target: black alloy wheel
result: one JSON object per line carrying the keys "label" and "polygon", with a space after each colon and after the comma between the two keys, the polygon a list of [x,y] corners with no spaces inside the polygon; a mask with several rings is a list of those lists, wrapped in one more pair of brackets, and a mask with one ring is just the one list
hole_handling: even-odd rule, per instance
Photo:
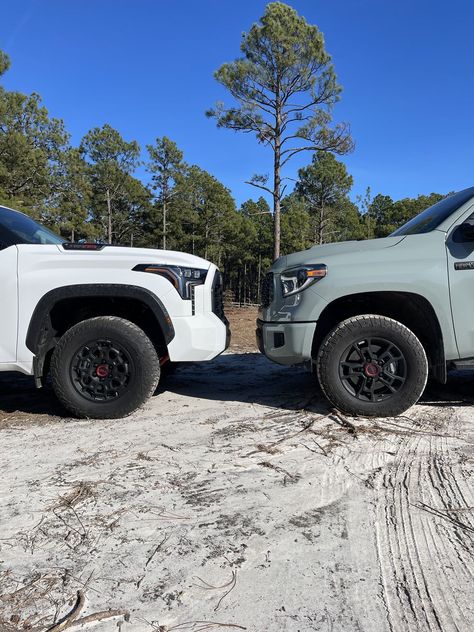
{"label": "black alloy wheel", "polygon": [[115,341],[107,339],[91,341],[80,347],[73,357],[70,368],[71,379],[78,392],[84,397],[92,401],[106,401],[120,397],[126,390],[133,379],[133,363],[129,354],[125,348]]}
{"label": "black alloy wheel", "polygon": [[54,350],[51,361],[51,377],[54,390],[58,398],[68,410],[78,417],[93,418],[120,418],[129,415],[142,405],[155,392],[160,376],[159,357],[153,344],[143,330],[133,323],[125,319],[113,316],[100,316],[81,321],[66,331],[59,341]]}
{"label": "black alloy wheel", "polygon": [[388,398],[401,389],[407,380],[407,362],[402,351],[391,341],[379,337],[377,338],[364,338],[349,345],[342,355],[339,365],[339,375],[346,389],[358,399],[364,401],[377,402]]}
{"label": "black alloy wheel", "polygon": [[319,348],[316,360],[316,368],[320,385],[325,395],[336,408],[348,414],[367,416],[394,416],[403,412],[418,401],[425,387],[428,375],[428,363],[426,354],[422,344],[413,332],[401,323],[390,318],[377,315],[365,314],[346,319],[337,325],[326,337]]}

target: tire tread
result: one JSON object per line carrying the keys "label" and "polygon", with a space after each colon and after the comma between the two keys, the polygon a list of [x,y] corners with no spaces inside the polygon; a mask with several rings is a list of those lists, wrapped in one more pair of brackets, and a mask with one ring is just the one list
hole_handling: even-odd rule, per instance
{"label": "tire tread", "polygon": [[[99,316],[82,321],[73,326],[64,333],[55,348],[52,356],[50,370],[53,387],[56,395],[63,405],[75,416],[81,418],[119,418],[127,416],[136,410],[153,395],[159,382],[160,374],[159,359],[154,345],[145,333],[136,325],[130,321],[114,316]],[[132,405],[127,406],[119,399],[113,402],[115,405],[112,410],[99,407],[96,403],[97,413],[90,414],[95,403],[84,400],[84,404],[74,403],[68,393],[68,384],[64,374],[64,368],[62,364],[62,357],[64,352],[76,337],[95,327],[106,327],[124,332],[129,335],[131,339],[135,339],[136,344],[141,347],[141,359],[147,363],[146,371],[150,379],[138,381]]]}
{"label": "tire tread", "polygon": [[[400,322],[388,317],[371,314],[365,314],[348,318],[337,325],[326,337],[320,347],[316,361],[316,369],[318,378],[322,391],[329,401],[342,411],[351,414],[366,416],[395,416],[403,412],[417,401],[425,388],[428,376],[428,362],[425,350],[418,339],[412,331]],[[381,403],[376,411],[365,410],[358,413],[356,404],[350,405],[340,395],[335,385],[327,376],[327,367],[338,343],[342,341],[348,332],[356,333],[366,327],[371,328],[384,327],[396,332],[409,343],[421,370],[416,372],[410,387],[410,391],[404,399],[404,404],[397,402],[391,398]],[[354,398],[355,402],[359,401]]]}

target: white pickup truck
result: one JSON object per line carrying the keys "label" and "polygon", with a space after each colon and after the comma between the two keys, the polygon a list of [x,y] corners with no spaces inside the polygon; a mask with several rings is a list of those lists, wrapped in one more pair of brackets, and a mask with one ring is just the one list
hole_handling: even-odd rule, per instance
{"label": "white pickup truck", "polygon": [[119,247],[92,243],[68,243],[22,213],[0,206],[0,285],[3,297],[0,312],[0,371],[15,371],[34,376],[36,384],[40,388],[46,375],[50,373],[54,391],[66,408],[78,417],[115,418],[126,416],[138,408],[154,393],[160,379],[160,366],[166,362],[207,361],[226,350],[231,334],[223,311],[221,274],[214,264],[195,256],[173,251]]}

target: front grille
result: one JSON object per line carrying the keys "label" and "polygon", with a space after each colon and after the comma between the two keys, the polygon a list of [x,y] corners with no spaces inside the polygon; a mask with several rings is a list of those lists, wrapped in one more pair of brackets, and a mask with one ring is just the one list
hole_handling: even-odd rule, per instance
{"label": "front grille", "polygon": [[212,311],[217,315],[219,319],[227,325],[228,321],[225,315],[224,309],[223,290],[222,276],[218,269],[215,274],[212,289]]}
{"label": "front grille", "polygon": [[264,308],[269,306],[273,300],[274,296],[274,284],[273,273],[269,271],[264,277],[261,288],[261,304]]}

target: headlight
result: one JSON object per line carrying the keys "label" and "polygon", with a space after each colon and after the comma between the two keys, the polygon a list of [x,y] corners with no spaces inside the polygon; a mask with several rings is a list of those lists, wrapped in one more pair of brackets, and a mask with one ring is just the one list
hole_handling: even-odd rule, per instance
{"label": "headlight", "polygon": [[147,272],[162,276],[172,283],[175,288],[183,299],[188,300],[192,299],[193,295],[193,291],[195,286],[204,284],[208,271],[203,269],[190,268],[179,266],[174,266],[154,264],[139,264],[132,269],[135,271]]}
{"label": "headlight", "polygon": [[324,264],[316,264],[314,265],[300,266],[286,270],[281,275],[281,283],[282,293],[285,298],[301,292],[327,275],[327,266]]}

